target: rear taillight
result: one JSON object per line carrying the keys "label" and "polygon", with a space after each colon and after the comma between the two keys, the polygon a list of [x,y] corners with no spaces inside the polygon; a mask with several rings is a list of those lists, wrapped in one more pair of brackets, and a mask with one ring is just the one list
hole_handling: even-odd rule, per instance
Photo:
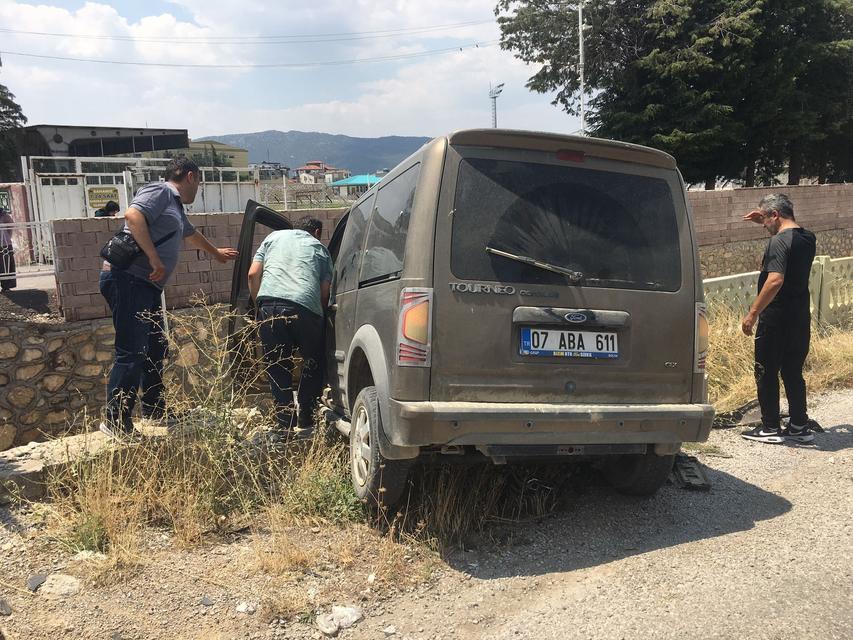
{"label": "rear taillight", "polygon": [[433,288],[404,288],[401,293],[397,340],[397,364],[401,366],[422,367],[429,367],[431,363],[432,306],[433,296]]}
{"label": "rear taillight", "polygon": [[698,302],[695,304],[696,312],[695,341],[695,351],[694,373],[704,373],[709,345],[709,324],[707,318],[707,308],[705,303]]}

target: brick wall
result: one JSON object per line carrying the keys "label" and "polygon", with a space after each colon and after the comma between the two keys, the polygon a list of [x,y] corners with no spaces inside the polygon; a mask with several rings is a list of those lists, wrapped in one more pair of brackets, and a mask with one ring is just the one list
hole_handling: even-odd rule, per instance
{"label": "brick wall", "polygon": [[[56,247],[57,289],[63,317],[69,321],[109,317],[108,307],[99,291],[98,282],[102,261],[99,255],[100,249],[123,223],[121,218],[88,218],[84,219],[66,219],[53,221]],[[167,305],[171,308],[187,307],[192,297],[202,293],[211,302],[226,302],[230,297],[233,263],[220,264],[205,253],[184,246],[179,257],[179,262],[166,289]],[[244,214],[224,214],[189,214],[188,219],[217,247],[236,247]],[[341,209],[297,210],[286,212],[292,222],[308,214],[324,222],[323,241],[328,242],[335,225],[345,211]],[[260,227],[256,232],[254,248],[258,246],[267,233]]]}
{"label": "brick wall", "polygon": [[[842,257],[853,254],[853,184],[834,184],[689,192],[700,249],[704,278],[754,269],[767,236],[762,226],[741,221],[742,215],[755,207],[765,194],[777,192],[787,193],[792,199],[798,221],[818,234],[818,254]],[[54,221],[57,256],[57,288],[64,318],[68,321],[106,317],[108,310],[98,289],[98,275],[101,263],[98,253],[101,247],[122,224],[121,219],[91,218]],[[186,307],[194,295],[202,293],[212,302],[228,301],[231,286],[232,263],[219,264],[204,253],[185,248],[167,289],[167,303],[170,308]],[[190,221],[216,246],[236,246],[243,214],[189,214]],[[344,213],[343,209],[287,211],[292,222],[308,214],[324,221],[323,241],[328,242],[336,223]],[[256,233],[254,247],[258,245],[266,233],[262,229]]]}
{"label": "brick wall", "polygon": [[815,232],[846,229],[853,229],[853,184],[832,184],[825,185],[781,186],[770,188],[748,188],[712,191],[689,191],[688,197],[693,209],[695,225],[700,246],[704,246],[762,239],[768,236],[761,225],[741,222],[741,216],[757,206],[763,196],[772,193],[785,193],[791,198],[798,222]]}

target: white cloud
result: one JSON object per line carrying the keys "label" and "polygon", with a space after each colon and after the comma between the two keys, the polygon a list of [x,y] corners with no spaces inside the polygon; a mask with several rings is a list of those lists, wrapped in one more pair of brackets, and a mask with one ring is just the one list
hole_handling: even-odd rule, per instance
{"label": "white cloud", "polygon": [[[497,104],[500,126],[573,132],[577,122],[549,104],[550,97],[530,93],[523,85],[534,70],[495,46],[384,64],[366,64],[296,70],[201,70],[85,64],[5,56],[0,79],[16,95],[30,121],[71,124],[189,128],[191,136],[270,129],[322,131],[364,136],[437,134],[459,128],[490,125],[489,81],[507,84]],[[496,39],[499,33],[493,19],[493,0],[445,0],[421,1],[329,0],[324,3],[273,3],[262,1],[171,0],[189,20],[167,13],[130,21],[109,4],[88,2],[74,12],[58,7],[0,0],[0,23],[13,30],[118,35],[128,40],[70,39],[3,34],[2,50],[97,59],[204,64],[235,64],[340,60],[417,52]],[[282,46],[198,43],[201,38],[250,37],[286,34],[347,33],[423,27],[484,19],[489,23],[395,38],[375,38]]]}

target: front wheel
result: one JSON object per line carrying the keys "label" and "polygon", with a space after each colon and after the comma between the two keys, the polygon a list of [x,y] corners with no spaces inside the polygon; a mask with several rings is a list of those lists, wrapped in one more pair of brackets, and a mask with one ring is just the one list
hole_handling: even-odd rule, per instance
{"label": "front wheel", "polygon": [[387,460],[381,454],[379,448],[379,434],[382,428],[377,391],[373,385],[361,390],[357,397],[353,408],[350,435],[350,454],[352,483],[357,496],[371,508],[380,511],[396,506],[405,491],[412,460]]}
{"label": "front wheel", "polygon": [[652,496],[666,482],[673,467],[675,455],[660,456],[651,451],[644,454],[621,455],[609,457],[604,463],[603,470],[605,477],[611,486],[621,493],[628,495],[641,496]]}

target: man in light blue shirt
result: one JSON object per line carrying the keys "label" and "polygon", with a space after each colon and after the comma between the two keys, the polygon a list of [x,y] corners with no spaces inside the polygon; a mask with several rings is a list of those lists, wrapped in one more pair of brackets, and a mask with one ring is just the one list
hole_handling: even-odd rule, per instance
{"label": "man in light blue shirt", "polygon": [[300,429],[311,430],[313,411],[322,389],[322,367],[324,348],[324,316],[329,297],[332,269],[332,258],[321,242],[322,222],[313,218],[307,217],[300,220],[298,229],[274,231],[264,240],[258,249],[248,273],[250,293],[258,306],[259,331],[264,351],[271,391],[276,403],[276,415],[282,435],[287,435],[293,428],[293,351],[297,348],[304,362],[297,396],[299,408],[296,425]]}

